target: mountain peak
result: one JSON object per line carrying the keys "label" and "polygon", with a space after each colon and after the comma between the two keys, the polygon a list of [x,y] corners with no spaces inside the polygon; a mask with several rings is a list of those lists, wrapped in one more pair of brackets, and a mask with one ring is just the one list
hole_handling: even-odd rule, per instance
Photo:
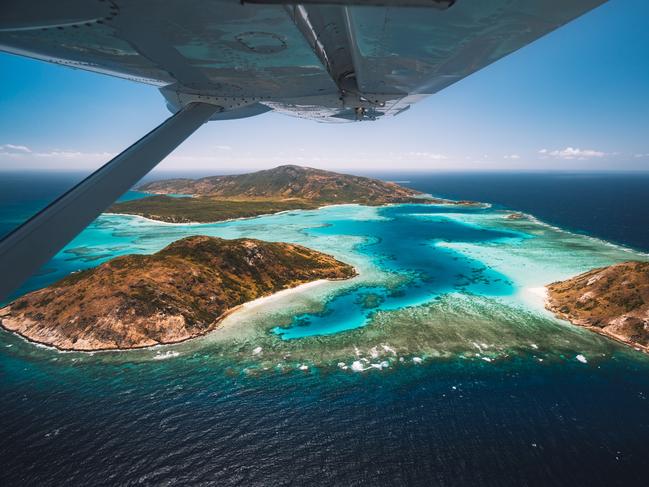
{"label": "mountain peak", "polygon": [[339,173],[291,164],[287,164],[268,169],[246,174],[207,177],[195,180],[181,179],[153,182],[140,186],[140,190],[158,194],[180,193],[219,198],[243,199],[250,198],[281,199],[299,199],[327,203],[353,203],[376,204],[411,202],[420,192],[392,183],[370,178]]}

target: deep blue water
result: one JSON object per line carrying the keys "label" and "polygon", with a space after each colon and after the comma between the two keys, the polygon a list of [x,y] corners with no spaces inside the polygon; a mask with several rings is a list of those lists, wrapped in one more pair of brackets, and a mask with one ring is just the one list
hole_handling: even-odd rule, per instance
{"label": "deep blue water", "polygon": [[[85,177],[87,173],[75,172],[52,172],[44,174],[35,172],[0,172],[0,237],[5,235],[42,209]],[[145,197],[149,195],[134,191],[130,191],[121,197],[120,202]]]}
{"label": "deep blue water", "polygon": [[122,366],[87,367],[82,374],[32,362],[2,360],[1,461],[0,480],[3,485],[324,485],[350,485],[637,486],[646,485],[649,370],[626,363],[609,363],[599,368],[583,368],[577,363],[551,367],[525,362],[465,367],[454,363],[363,376],[344,374],[274,376],[268,380],[228,378],[209,370],[209,365],[199,357],[188,362]]}
{"label": "deep blue water", "polygon": [[452,199],[467,199],[492,203],[504,207],[530,213],[542,220],[560,227],[587,234],[643,251],[649,251],[649,172],[638,173],[467,173],[457,173],[381,175],[387,179],[410,180],[407,185],[416,189]]}
{"label": "deep blue water", "polygon": [[[530,213],[544,221],[575,231],[584,233],[640,250],[649,251],[649,171],[642,173],[465,173],[461,172],[424,174],[394,173],[368,174],[388,180],[409,181],[405,185],[419,190],[454,199],[467,199],[492,203],[500,206]],[[50,201],[84,177],[82,173],[6,173],[0,173],[0,236],[43,207]],[[179,173],[162,173],[147,176],[144,180],[183,176]],[[191,174],[190,177],[198,177],[206,174]]]}
{"label": "deep blue water", "polygon": [[[227,364],[203,350],[177,361],[74,361],[68,355],[42,351],[3,333],[0,348],[0,485],[333,485],[646,486],[646,459],[649,452],[649,363],[625,354],[585,365],[573,360],[545,362],[522,358],[487,364],[481,361],[450,360],[368,374],[353,374],[327,369],[252,377],[228,373]],[[546,221],[641,249],[649,249],[647,176],[629,175],[464,175],[390,175],[389,179],[409,180],[412,187],[444,196],[487,201],[533,214]],[[477,292],[508,292],[506,280],[473,262],[457,262],[451,267],[466,266],[463,272],[447,271],[438,250],[425,245],[429,234],[414,234],[401,206],[383,210],[404,219],[363,250],[385,258],[384,265],[410,269],[415,279],[407,289],[362,289],[339,299],[349,299],[348,314],[369,312],[358,301],[371,293],[398,306],[430,297],[417,292],[436,293],[464,286]],[[79,175],[0,175],[0,235],[5,233],[62,192]],[[507,234],[430,221],[430,232],[445,240],[480,241],[498,239]],[[336,221],[312,232],[375,235],[374,222]],[[328,314],[303,316],[309,326],[328,326]]]}

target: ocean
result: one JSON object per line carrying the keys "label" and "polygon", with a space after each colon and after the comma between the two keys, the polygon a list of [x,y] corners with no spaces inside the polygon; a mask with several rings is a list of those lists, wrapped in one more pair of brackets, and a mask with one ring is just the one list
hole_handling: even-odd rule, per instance
{"label": "ocean", "polygon": [[[386,180],[407,181],[406,186],[452,199],[464,199],[487,202],[503,207],[528,212],[545,221],[576,232],[592,235],[606,240],[649,252],[649,172],[626,173],[604,172],[545,172],[519,173],[496,172],[376,173],[370,172],[365,175]],[[45,175],[33,172],[5,172],[0,175],[0,237],[85,176],[83,172],[53,172]],[[202,177],[210,174],[200,173],[160,172],[147,176],[144,181],[174,177]]]}
{"label": "ocean", "polygon": [[[647,435],[649,431],[649,356],[555,319],[544,310],[538,291],[545,284],[597,266],[633,259],[649,260],[648,174],[554,174],[392,174],[380,176],[435,195],[491,203],[480,207],[403,205],[375,208],[344,205],[217,224],[172,226],[134,217],[104,214],[24,286],[21,293],[49,284],[64,275],[126,253],[150,253],[185,235],[202,234],[232,238],[244,236],[302,243],[354,264],[361,276],[353,281],[329,283],[245,309],[227,318],[215,333],[180,344],[127,352],[63,353],[29,343],[11,334],[0,331],[0,484],[5,485],[476,485],[498,486],[521,485],[646,485]],[[0,235],[7,232],[82,176],[77,174],[14,174],[0,176]],[[523,211],[531,216],[523,220],[507,220],[508,211]],[[132,191],[126,198],[143,196]]]}
{"label": "ocean", "polygon": [[649,172],[622,173],[606,172],[589,172],[479,173],[454,172],[435,174],[401,174],[397,176],[386,174],[376,174],[385,180],[393,178],[411,181],[408,185],[416,189],[452,199],[465,199],[489,202],[499,207],[510,208],[529,213],[544,221],[572,231],[597,237],[644,251],[649,251]]}

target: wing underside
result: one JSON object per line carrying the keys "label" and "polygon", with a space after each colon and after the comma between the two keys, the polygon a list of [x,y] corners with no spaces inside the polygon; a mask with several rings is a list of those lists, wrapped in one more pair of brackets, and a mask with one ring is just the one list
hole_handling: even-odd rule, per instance
{"label": "wing underside", "polygon": [[44,0],[5,0],[0,8],[0,50],[37,59],[159,86],[173,111],[196,99],[219,105],[223,110],[214,118],[233,118],[253,115],[271,110],[321,121],[345,121],[399,114],[413,103],[444,88],[516,50],[606,1],[602,0],[466,0],[355,1],[333,0],[329,4],[308,0],[300,4],[283,5],[271,0],[242,3],[238,0],[62,0],[50,3]]}

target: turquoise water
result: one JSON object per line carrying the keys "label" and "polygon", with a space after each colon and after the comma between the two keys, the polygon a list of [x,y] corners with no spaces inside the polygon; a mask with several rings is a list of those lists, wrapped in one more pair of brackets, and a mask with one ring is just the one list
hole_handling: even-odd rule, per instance
{"label": "turquoise water", "polygon": [[366,325],[377,311],[395,310],[427,303],[445,293],[456,292],[495,296],[505,295],[514,293],[514,284],[504,275],[489,268],[479,261],[463,257],[452,251],[436,246],[435,242],[496,242],[503,239],[521,239],[529,236],[520,232],[486,229],[443,218],[447,207],[416,205],[400,205],[377,210],[383,220],[354,221],[346,220],[331,220],[324,226],[309,230],[309,234],[330,236],[345,235],[363,238],[365,243],[358,245],[356,250],[363,253],[377,266],[387,271],[397,273],[407,278],[407,282],[390,288],[361,286],[343,293],[329,300],[324,311],[316,314],[301,314],[294,317],[291,327],[272,329],[284,339],[301,338],[307,336],[330,334]]}
{"label": "turquoise water", "polygon": [[[73,241],[46,266],[23,286],[20,293],[43,287],[73,272],[94,266],[111,258],[130,253],[152,253],[182,237],[199,234],[229,238],[247,237],[298,243],[329,253],[355,266],[361,275],[355,279],[330,285],[326,292],[302,293],[315,296],[323,304],[315,311],[288,313],[269,331],[284,340],[329,335],[366,326],[378,313],[408,309],[434,302],[449,293],[499,298],[525,306],[529,304],[525,291],[591,268],[644,255],[593,239],[560,231],[531,219],[522,221],[506,220],[506,212],[488,207],[463,207],[421,204],[380,207],[364,207],[356,205],[337,205],[309,211],[291,211],[269,216],[212,224],[168,224],[124,215],[103,215]],[[142,197],[141,193],[132,192],[126,198]],[[573,252],[575,244],[581,247],[580,253]]]}
{"label": "turquoise water", "polygon": [[127,352],[63,353],[31,344],[11,334],[0,331],[0,445],[2,485],[220,484],[224,485],[644,485],[649,430],[649,360],[643,354],[557,320],[544,311],[538,291],[545,284],[598,266],[631,259],[647,259],[646,255],[584,235],[576,235],[532,219],[509,220],[500,208],[408,205],[375,208],[346,205],[201,226],[164,224],[137,217],[102,215],[24,286],[22,292],[44,286],[74,271],[94,266],[119,254],[155,252],[180,237],[199,234],[230,238],[245,237],[294,242],[324,251],[354,265],[360,274],[352,280],[324,283],[247,308],[228,317],[214,333],[180,344]]}

